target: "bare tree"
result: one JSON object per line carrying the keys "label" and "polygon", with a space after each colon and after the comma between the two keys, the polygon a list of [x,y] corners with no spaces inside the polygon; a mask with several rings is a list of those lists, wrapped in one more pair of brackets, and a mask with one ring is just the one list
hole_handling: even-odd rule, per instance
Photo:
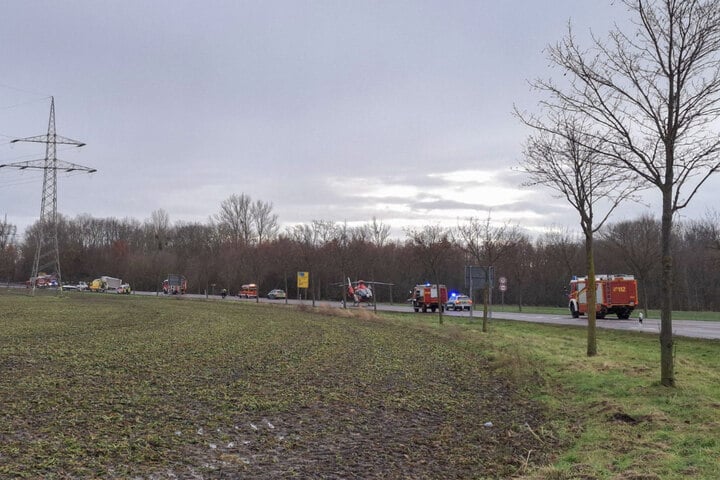
{"label": "bare tree", "polygon": [[334,227],[334,237],[330,244],[330,250],[334,260],[341,273],[341,279],[340,286],[342,290],[343,302],[343,308],[347,307],[347,291],[345,282],[350,266],[351,257],[352,253],[351,248],[351,242],[353,234],[353,229],[349,228],[346,221]]}
{"label": "bare tree", "polygon": [[640,301],[644,308],[644,315],[648,317],[648,284],[651,276],[658,264],[657,259],[660,253],[660,244],[659,240],[660,226],[657,220],[648,215],[644,215],[633,221],[625,221],[610,225],[601,231],[601,238],[607,242],[616,253],[616,257],[621,258],[624,262],[638,278],[642,293]]}
{"label": "bare tree", "polygon": [[220,207],[220,211],[214,216],[221,238],[235,246],[250,244],[253,237],[253,218],[251,212],[251,201],[250,197],[244,194],[233,194],[222,202]]}
{"label": "bare tree", "polygon": [[569,279],[574,273],[578,271],[579,266],[583,263],[580,259],[582,249],[578,247],[580,241],[579,234],[566,228],[562,229],[555,228],[547,231],[536,242],[537,246],[541,248],[544,260],[554,268],[561,268],[564,273],[564,278]]}
{"label": "bare tree", "polygon": [[512,281],[514,293],[517,300],[518,311],[522,313],[522,308],[524,300],[524,294],[530,281],[533,268],[533,262],[535,255],[535,250],[527,234],[520,233],[512,249],[509,253],[509,269],[512,273]]}
{"label": "bare tree", "polygon": [[374,245],[381,248],[386,244],[390,234],[390,225],[385,224],[381,221],[378,221],[376,217],[373,217],[370,223],[363,226],[363,230],[366,232],[367,236]]}
{"label": "bare tree", "polygon": [[539,80],[534,85],[549,96],[544,102],[547,108],[580,114],[594,123],[593,136],[605,139],[602,151],[608,158],[659,191],[662,198],[661,232],[662,268],[662,298],[660,344],[661,354],[661,385],[675,386],[672,323],[673,267],[671,243],[673,215],[687,206],[703,184],[720,168],[718,157],[720,142],[713,123],[720,114],[720,3],[714,0],[622,0],[630,12],[634,27],[625,32],[617,26],[605,41],[594,37],[590,50],[581,50],[571,30],[560,43],[549,48],[549,60],[560,69],[568,82],[559,85],[551,81]]}
{"label": "bare tree", "polygon": [[0,225],[0,249],[3,249],[12,243],[17,230],[17,227],[7,221],[7,216],[5,216],[3,221]]}
{"label": "bare tree", "polygon": [[311,227],[314,233],[315,241],[318,246],[325,245],[331,242],[336,237],[337,226],[334,221],[326,220],[313,220]]}
{"label": "bare tree", "polygon": [[709,230],[709,234],[712,238],[711,247],[713,249],[720,252],[720,213],[715,210],[710,210],[706,215],[705,221],[706,221]]}
{"label": "bare tree", "polygon": [[441,303],[438,309],[439,319],[439,323],[443,325],[443,313],[444,307],[440,287],[440,274],[444,263],[448,258],[451,252],[451,240],[450,232],[446,229],[438,225],[427,225],[421,229],[407,229],[405,232],[415,251],[415,255],[420,261],[429,271],[433,278],[437,286],[439,299]]}
{"label": "bare tree", "polygon": [[287,230],[287,236],[294,242],[298,249],[300,264],[302,268],[306,268],[309,274],[309,285],[312,295],[312,305],[315,306],[317,280],[315,277],[318,272],[315,269],[318,259],[318,251],[320,247],[332,239],[331,232],[335,225],[331,222],[314,220],[311,225],[303,224],[296,225]]}
{"label": "bare tree", "polygon": [[490,299],[491,279],[490,270],[499,260],[510,252],[519,238],[520,233],[518,228],[507,223],[500,226],[493,226],[489,212],[485,221],[475,217],[468,218],[466,223],[458,225],[457,230],[459,246],[464,251],[480,266],[485,265],[485,280],[483,290],[483,321],[482,332],[488,332],[488,307]]}
{"label": "bare tree", "polygon": [[156,277],[155,284],[157,293],[164,276],[174,267],[175,259],[171,252],[166,249],[170,242],[170,235],[171,227],[168,213],[164,209],[159,209],[152,212],[150,219],[145,221],[145,229],[148,235],[153,237],[155,247],[150,252],[150,262],[153,272]]}
{"label": "bare tree", "polygon": [[168,213],[163,209],[159,209],[152,212],[150,219],[146,223],[147,228],[152,234],[155,240],[158,251],[161,251],[166,245],[169,238],[170,222]]}
{"label": "bare tree", "polygon": [[[528,138],[521,169],[530,176],[529,186],[542,185],[554,190],[558,196],[565,199],[579,215],[581,229],[584,234],[587,276],[586,290],[588,327],[587,332],[587,356],[597,355],[596,317],[603,318],[605,313],[596,311],[596,282],[594,252],[594,235],[606,222],[611,214],[623,200],[627,199],[636,188],[633,182],[628,182],[624,171],[611,164],[602,162],[601,148],[602,141],[584,133],[590,128],[575,118],[564,115],[555,115],[550,110],[549,117],[545,122],[535,119],[524,122],[538,131]],[[574,310],[572,314],[577,317],[580,311]]]}
{"label": "bare tree", "polygon": [[674,248],[674,256],[677,266],[674,270],[674,304],[678,310],[707,311],[718,311],[717,290],[715,286],[720,283],[720,273],[717,263],[712,260],[717,253],[712,247],[714,242],[712,232],[712,227],[704,220],[691,220],[676,222]]}
{"label": "bare tree", "polygon": [[256,236],[256,240],[259,245],[272,240],[277,236],[279,230],[278,215],[272,213],[273,207],[272,202],[265,202],[258,200],[250,205],[250,214],[254,231]]}
{"label": "bare tree", "polygon": [[176,255],[184,263],[180,267],[180,273],[185,275],[191,288],[197,287],[199,292],[207,291],[212,278],[217,274],[218,267],[215,256],[219,250],[214,228],[210,225],[205,225],[194,222],[176,222],[173,245]]}
{"label": "bare tree", "polygon": [[6,276],[8,283],[14,271],[14,267],[17,260],[17,251],[14,245],[17,228],[15,225],[8,223],[6,215],[4,219],[0,224],[0,275]]}

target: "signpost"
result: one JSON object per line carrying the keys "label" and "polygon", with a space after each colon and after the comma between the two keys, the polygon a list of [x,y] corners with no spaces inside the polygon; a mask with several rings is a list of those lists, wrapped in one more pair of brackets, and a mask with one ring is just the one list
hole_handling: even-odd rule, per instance
{"label": "signpost", "polygon": [[[492,286],[494,283],[494,266],[465,266],[465,287],[469,289],[471,300],[473,301],[473,305],[470,310],[470,315],[472,318],[475,303],[474,290],[477,289],[484,289],[487,282],[489,285],[490,304],[492,304]],[[492,318],[492,311],[490,311],[490,318]]]}
{"label": "signpost", "polygon": [[506,277],[502,276],[504,277],[499,277],[498,281],[499,285],[499,289],[501,293],[501,304],[504,311],[504,294],[507,289],[507,281]]}
{"label": "signpost", "polygon": [[309,272],[297,272],[297,278],[298,298],[302,300],[302,296],[299,289],[306,289],[306,292],[309,287]]}
{"label": "signpost", "polygon": [[486,278],[490,285],[494,285],[494,267],[490,266],[465,266],[465,285],[466,287],[481,289],[485,288]]}

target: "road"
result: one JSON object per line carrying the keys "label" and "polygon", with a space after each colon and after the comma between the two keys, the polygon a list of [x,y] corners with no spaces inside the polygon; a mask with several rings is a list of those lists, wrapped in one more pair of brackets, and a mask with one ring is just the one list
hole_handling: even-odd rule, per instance
{"label": "road", "polygon": [[[673,335],[678,336],[709,339],[720,339],[720,322],[673,319]],[[578,326],[584,326],[588,323],[586,318],[573,319],[570,315],[556,315],[513,313],[504,312],[495,315],[499,318],[538,323],[545,323]],[[605,319],[597,321],[597,328],[633,331],[654,334],[660,334],[660,319],[646,319],[641,324],[634,318],[629,320]]]}
{"label": "road", "polygon": [[[677,336],[708,339],[720,339],[720,314],[717,322],[673,319],[673,334]],[[569,315],[536,314],[505,312],[501,313],[495,312],[492,317],[499,319],[513,320],[536,323],[554,324],[576,326],[585,326],[588,321],[584,318],[574,319]],[[636,318],[628,320],[606,319],[597,321],[597,328],[633,331],[651,334],[660,334],[660,319],[645,318],[641,325]],[[404,312],[411,313],[412,309],[406,304],[389,305],[385,304],[378,304],[377,309],[383,311]],[[237,297],[229,296],[223,301],[242,302],[255,302],[257,299],[241,299]],[[316,306],[341,306],[341,302],[321,301],[316,301]],[[304,300],[288,299],[287,304],[294,304],[302,303],[310,305],[312,300]],[[260,298],[260,302],[264,303],[285,304],[285,300],[271,300],[264,298]],[[469,317],[469,312],[448,312],[444,315]],[[205,299],[206,295],[188,294],[185,296],[191,298]],[[482,317],[481,312],[473,312],[474,318],[480,321]],[[136,294],[149,295],[156,295],[156,292],[135,292]],[[207,297],[209,298],[221,300],[219,295]],[[173,298],[162,293],[158,296],[165,298]],[[433,315],[430,313],[418,313],[415,315]],[[373,308],[368,306],[348,308]]]}

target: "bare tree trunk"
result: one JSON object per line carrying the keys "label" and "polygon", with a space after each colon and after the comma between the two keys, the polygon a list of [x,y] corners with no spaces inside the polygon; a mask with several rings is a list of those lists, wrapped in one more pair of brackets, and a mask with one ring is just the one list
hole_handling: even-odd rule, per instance
{"label": "bare tree trunk", "polygon": [[[309,271],[310,279],[310,284],[309,286],[311,290],[312,298],[312,307],[315,307],[316,299],[315,285],[314,276],[312,271]],[[307,296],[307,292],[306,290],[306,294]]]}
{"label": "bare tree trunk", "polygon": [[489,282],[486,281],[485,286],[483,290],[483,317],[482,332],[488,332],[488,314],[489,292]]}
{"label": "bare tree trunk", "polygon": [[587,356],[591,357],[597,355],[596,326],[596,304],[597,290],[594,260],[593,237],[591,231],[585,238],[586,251],[587,273],[587,317],[588,321],[587,332]]}
{"label": "bare tree trunk", "polygon": [[438,299],[439,325],[443,325],[444,321],[443,316],[444,305],[443,300],[441,288],[437,272],[435,272],[435,278],[437,289]]}
{"label": "bare tree trunk", "polygon": [[667,187],[663,192],[663,212],[661,226],[662,264],[662,290],[661,313],[660,345],[661,361],[661,385],[668,387],[675,387],[673,349],[674,344],[672,330],[672,294],[673,290],[672,267],[672,249],[671,245],[672,225],[671,193]]}

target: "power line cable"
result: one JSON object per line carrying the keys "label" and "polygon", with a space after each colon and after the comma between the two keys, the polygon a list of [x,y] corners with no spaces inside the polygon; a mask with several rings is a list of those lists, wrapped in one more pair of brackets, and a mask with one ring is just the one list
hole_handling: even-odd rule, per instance
{"label": "power line cable", "polygon": [[46,94],[44,94],[33,91],[23,88],[17,87],[2,83],[0,83],[0,87],[25,93],[33,95],[42,97],[45,99],[51,98],[53,96]]}
{"label": "power line cable", "polygon": [[0,110],[5,110],[18,107],[46,101],[49,97],[43,97],[38,99],[30,100],[28,101],[15,104],[3,106],[0,106]]}

